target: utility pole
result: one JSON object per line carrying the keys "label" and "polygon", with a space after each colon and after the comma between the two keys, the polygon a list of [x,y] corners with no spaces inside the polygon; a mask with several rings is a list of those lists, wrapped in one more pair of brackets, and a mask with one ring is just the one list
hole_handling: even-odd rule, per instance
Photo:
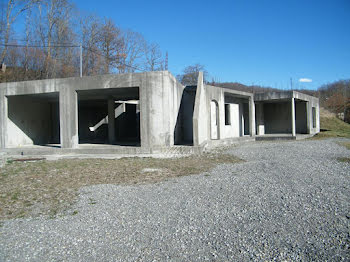
{"label": "utility pole", "polygon": [[167,72],[168,68],[168,52],[166,52],[165,63],[165,69]]}
{"label": "utility pole", "polygon": [[290,78],[291,90],[293,90],[293,83],[292,78]]}
{"label": "utility pole", "polygon": [[82,70],[83,72],[82,67],[82,44],[80,44],[80,77],[82,77]]}
{"label": "utility pole", "polygon": [[344,99],[344,123],[347,119],[347,115],[346,117],[347,109],[347,94],[346,89],[347,85],[345,81],[343,89],[344,95],[343,93]]}

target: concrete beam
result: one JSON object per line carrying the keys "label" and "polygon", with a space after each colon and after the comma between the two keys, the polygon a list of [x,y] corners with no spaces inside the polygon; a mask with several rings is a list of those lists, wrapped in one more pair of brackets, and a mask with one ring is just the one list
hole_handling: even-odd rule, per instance
{"label": "concrete beam", "polygon": [[292,98],[291,99],[291,120],[292,124],[291,122],[292,126],[292,136],[296,136],[296,126],[295,111],[295,101],[294,97]]}
{"label": "concrete beam", "polygon": [[68,86],[65,86],[60,90],[59,95],[60,124],[60,140],[62,148],[78,148],[79,141],[78,132],[78,105],[77,92],[73,89]]}

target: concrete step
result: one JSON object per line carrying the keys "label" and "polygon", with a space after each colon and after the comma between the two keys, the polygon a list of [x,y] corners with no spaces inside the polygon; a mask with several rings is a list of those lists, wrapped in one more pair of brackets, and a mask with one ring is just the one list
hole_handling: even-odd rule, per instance
{"label": "concrete step", "polygon": [[82,148],[71,149],[51,147],[39,146],[28,147],[18,148],[9,148],[1,150],[1,153],[6,156],[11,156],[15,157],[17,156],[24,157],[29,156],[33,157],[37,156],[62,155],[97,155],[95,156],[104,155],[128,155],[132,156],[136,155],[153,154],[164,155],[165,157],[170,156],[177,156],[193,154],[198,154],[203,151],[203,147],[185,146],[181,146],[165,147],[149,149],[135,146],[121,146],[105,145],[88,146],[84,145],[80,147]]}
{"label": "concrete step", "polygon": [[296,140],[296,137],[294,136],[281,136],[275,135],[277,136],[258,136],[256,137],[256,141],[272,141],[289,140]]}

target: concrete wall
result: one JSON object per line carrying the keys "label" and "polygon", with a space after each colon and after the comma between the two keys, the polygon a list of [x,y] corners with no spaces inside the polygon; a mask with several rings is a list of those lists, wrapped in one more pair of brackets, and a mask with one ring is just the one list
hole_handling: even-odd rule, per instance
{"label": "concrete wall", "polygon": [[208,121],[209,121],[208,113],[210,108],[207,103],[206,91],[206,87],[204,85],[203,78],[203,74],[201,71],[198,76],[198,80],[196,93],[194,110],[193,119],[193,143],[197,146],[202,144],[208,140],[210,132],[209,131]]}
{"label": "concrete wall", "polygon": [[[313,134],[319,133],[320,131],[320,117],[319,100],[318,98],[294,91],[293,94],[295,98],[306,102],[307,118],[307,129],[308,133]],[[314,107],[316,111],[316,127],[314,128],[312,124],[312,107]]]}
{"label": "concrete wall", "polygon": [[264,103],[263,107],[264,117],[264,122],[265,134],[291,133],[292,129],[291,128],[291,106],[290,102],[281,102],[279,103]]}
{"label": "concrete wall", "polygon": [[[243,103],[248,101],[246,100],[248,99],[244,99],[225,94],[224,100],[226,105],[227,103],[230,107],[230,119],[231,117],[230,125],[225,125],[223,129],[222,138],[230,138],[239,137],[244,135],[244,124],[245,122],[243,110],[244,110]],[[248,117],[247,121],[249,121],[249,111],[245,114],[247,118]]]}
{"label": "concrete wall", "polygon": [[57,109],[58,105],[55,103],[50,103],[28,96],[10,96],[8,99],[7,139],[6,144],[10,147],[20,147],[24,145],[59,143],[57,139],[59,135],[59,128],[57,124],[58,120]]}
{"label": "concrete wall", "polygon": [[[258,134],[262,135],[265,133],[292,133],[292,99],[294,100],[295,116],[295,129],[296,133],[304,133],[315,134],[320,131],[319,110],[319,100],[318,98],[294,91],[287,91],[285,92],[271,92],[255,94],[255,99],[258,105],[256,111],[257,118]],[[312,118],[312,107],[314,107],[316,111],[316,127],[313,127]],[[270,104],[281,103],[284,101],[285,105],[279,105],[272,106]],[[266,113],[265,111],[266,106],[268,111]],[[265,105],[269,104],[269,106]]]}
{"label": "concrete wall", "polygon": [[7,100],[6,96],[13,95],[37,94],[55,92],[59,92],[60,128],[61,146],[65,148],[77,148],[79,143],[78,128],[78,106],[77,91],[84,90],[139,87],[140,107],[140,120],[141,146],[145,148],[170,146],[174,145],[174,132],[184,87],[167,71],[160,72],[153,72],[126,74],[93,76],[80,78],[55,79],[49,80],[31,81],[0,84],[0,119],[1,123],[0,138],[2,148],[7,147],[7,121],[3,120],[7,118]]}
{"label": "concrete wall", "polygon": [[[83,90],[105,90],[132,88],[139,87],[140,126],[141,146],[146,149],[157,147],[164,147],[173,146],[176,141],[184,137],[190,141],[192,135],[194,145],[201,145],[210,139],[210,103],[215,100],[218,104],[218,139],[233,137],[238,135],[237,129],[240,122],[239,135],[243,135],[243,130],[251,135],[255,135],[255,105],[252,94],[203,84],[203,76],[200,72],[194,102],[193,119],[190,114],[184,116],[182,125],[178,125],[181,114],[180,108],[183,97],[184,87],[167,71],[95,76],[79,78],[73,78],[7,83],[0,84],[0,148],[6,148],[12,144],[29,143],[28,137],[22,134],[18,135],[19,139],[8,141],[9,131],[15,129],[12,123],[8,121],[9,114],[8,97],[12,96],[34,94],[48,94],[54,92],[59,94],[59,124],[55,128],[59,126],[60,130],[55,136],[59,134],[62,148],[75,148],[79,146],[78,117],[78,97],[77,93]],[[259,102],[266,102],[266,100],[283,99],[288,101],[293,98],[307,102],[307,118],[306,127],[308,132],[313,133],[319,132],[319,108],[318,99],[296,92],[276,92],[260,95],[255,95],[255,99]],[[266,132],[290,132],[291,106],[284,105],[275,105],[263,106],[264,119],[259,118],[259,131],[263,124]],[[231,127],[225,125],[225,93],[244,100],[248,108],[241,103],[234,102],[230,105],[231,113]],[[316,108],[316,127],[312,127],[312,107]],[[303,109],[297,106],[296,111],[297,122]],[[191,112],[193,105],[186,102],[185,111]],[[192,119],[193,131],[189,133],[191,117]],[[305,130],[305,124],[295,124]],[[13,132],[21,133],[17,129]],[[37,133],[33,127],[33,133]]]}
{"label": "concrete wall", "polygon": [[[242,136],[244,128],[244,122],[249,121],[248,129],[249,129],[248,133],[253,136],[255,133],[255,112],[253,98],[253,94],[229,89],[221,88],[204,84],[202,74],[200,74],[198,80],[193,121],[193,127],[194,145],[200,145],[205,143],[211,139],[211,120],[209,116],[211,115],[211,105],[212,101],[218,102],[218,109],[219,113],[218,122],[219,122],[218,129],[218,139],[237,137],[238,133]],[[225,126],[225,94],[233,97],[233,100],[226,99],[227,103],[232,103],[231,109],[231,126]],[[248,105],[248,112],[244,112],[243,99]]]}

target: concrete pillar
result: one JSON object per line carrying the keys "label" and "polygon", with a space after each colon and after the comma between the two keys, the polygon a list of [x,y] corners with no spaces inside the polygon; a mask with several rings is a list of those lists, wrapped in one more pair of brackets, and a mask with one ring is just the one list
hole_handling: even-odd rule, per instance
{"label": "concrete pillar", "polygon": [[250,136],[254,136],[256,135],[256,131],[255,114],[255,107],[254,98],[252,95],[249,99],[249,117],[250,125],[249,123],[250,132]]}
{"label": "concrete pillar", "polygon": [[108,135],[109,143],[112,144],[116,142],[115,139],[115,103],[114,99],[109,99],[108,102]]}
{"label": "concrete pillar", "polygon": [[139,88],[139,97],[140,119],[140,137],[141,147],[144,149],[149,149],[151,144],[150,133],[149,131],[150,127],[150,123],[149,119],[151,118],[150,105],[149,105],[151,98],[150,90],[152,89],[152,86],[149,79],[147,74],[143,74],[141,81],[141,84]]}
{"label": "concrete pillar", "polygon": [[8,105],[7,98],[5,95],[5,89],[1,89],[0,92],[0,148],[2,149],[6,148],[7,138],[7,129],[8,111]]}
{"label": "concrete pillar", "polygon": [[60,140],[62,148],[77,148],[79,143],[78,130],[78,105],[77,92],[73,89],[68,86],[61,89],[59,93],[59,99],[60,121]]}
{"label": "concrete pillar", "polygon": [[291,100],[291,116],[292,124],[291,122],[292,126],[292,136],[296,136],[296,126],[295,111],[295,101],[294,96]]}

